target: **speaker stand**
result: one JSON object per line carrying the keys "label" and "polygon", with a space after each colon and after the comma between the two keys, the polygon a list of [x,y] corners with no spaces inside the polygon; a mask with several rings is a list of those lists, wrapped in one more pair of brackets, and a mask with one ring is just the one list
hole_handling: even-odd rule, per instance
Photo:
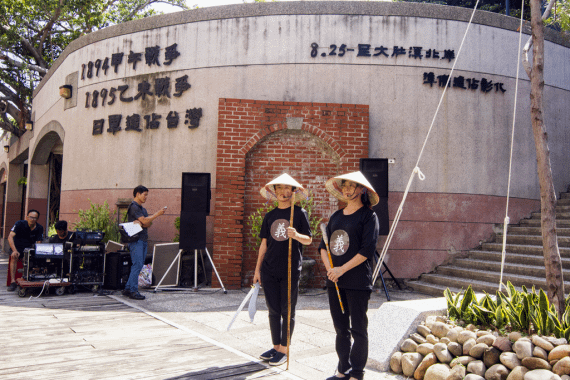
{"label": "speaker stand", "polygon": [[[382,283],[387,299],[387,301],[390,301],[390,298],[388,290],[386,286],[385,281],[383,275],[386,271],[394,281],[400,290],[402,290],[402,289],[399,283],[390,270],[385,262],[381,263],[385,269],[383,270],[380,268],[379,274],[381,279]],[[374,253],[376,259],[380,257],[377,251],[375,251],[375,255]]]}
{"label": "speaker stand", "polygon": [[[194,275],[194,291],[198,291],[198,285],[197,287],[198,282],[197,277],[198,279],[198,249],[195,249]],[[227,290],[225,288],[216,268],[208,251],[207,248],[204,248],[205,251],[219,282],[220,282],[224,294],[227,294]],[[200,250],[200,254],[202,258],[202,250]],[[203,257],[202,259],[202,263],[204,266],[203,261]],[[205,276],[205,272],[204,270],[204,274]]]}

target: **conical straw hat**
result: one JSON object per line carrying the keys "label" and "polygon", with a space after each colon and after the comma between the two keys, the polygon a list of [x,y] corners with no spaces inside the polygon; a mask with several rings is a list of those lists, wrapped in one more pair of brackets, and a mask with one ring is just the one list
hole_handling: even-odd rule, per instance
{"label": "conical straw hat", "polygon": [[292,186],[296,188],[295,193],[295,201],[304,200],[308,198],[308,191],[300,184],[289,175],[284,173],[271,181],[264,186],[260,190],[260,194],[265,198],[271,201],[277,200],[275,190],[275,185],[287,185]]}
{"label": "conical straw hat", "polygon": [[325,185],[328,192],[330,193],[338,199],[344,202],[348,201],[344,196],[342,192],[341,186],[343,180],[348,180],[359,184],[363,186],[367,189],[368,195],[372,206],[376,205],[379,201],[379,196],[371,185],[365,177],[360,171],[356,171],[358,172],[354,172],[334,177],[328,180]]}

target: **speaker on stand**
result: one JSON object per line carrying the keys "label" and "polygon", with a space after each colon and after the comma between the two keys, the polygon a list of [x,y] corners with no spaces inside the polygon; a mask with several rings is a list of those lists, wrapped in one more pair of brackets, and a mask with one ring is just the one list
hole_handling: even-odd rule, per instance
{"label": "speaker on stand", "polygon": [[[176,260],[180,257],[183,251],[194,251],[194,290],[198,290],[198,252],[202,260],[202,268],[205,273],[204,260],[202,254],[204,250],[220,283],[225,294],[227,294],[227,290],[225,289],[206,246],[206,217],[210,211],[211,188],[210,190],[211,178],[211,173],[182,173],[181,204],[180,227],[179,252],[171,265],[167,270],[165,274],[169,271]],[[186,283],[187,274],[182,273]],[[162,278],[155,290],[155,292],[162,282]]]}
{"label": "speaker on stand", "polygon": [[[361,158],[359,166],[360,170],[372,186],[379,196],[379,203],[372,208],[377,215],[379,222],[379,235],[383,236],[388,235],[390,230],[389,223],[388,196],[388,159],[384,158]],[[383,273],[388,272],[400,290],[402,289],[385,262],[381,263],[384,269],[379,271],[380,276],[388,302],[391,300],[384,280]],[[375,268],[380,255],[375,251],[374,258]]]}

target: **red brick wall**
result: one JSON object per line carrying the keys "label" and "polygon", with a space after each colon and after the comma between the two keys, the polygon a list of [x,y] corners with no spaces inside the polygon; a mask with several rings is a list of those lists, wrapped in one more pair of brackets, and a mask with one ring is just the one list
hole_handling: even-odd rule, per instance
{"label": "red brick wall", "polygon": [[[264,202],[258,192],[260,187],[285,171],[310,190],[320,204],[315,213],[326,217],[337,208],[336,202],[324,189],[324,182],[332,176],[358,170],[359,158],[368,157],[368,105],[360,105],[261,101],[233,99],[220,99],[219,103],[216,190],[214,236],[214,261],[226,288],[236,288],[250,281],[255,267],[257,251],[247,248],[248,231],[247,216]],[[320,287],[324,270],[316,253],[317,242],[305,249],[305,255],[317,259],[317,267],[313,270],[316,277],[314,285]],[[293,120],[287,118],[303,118]]]}

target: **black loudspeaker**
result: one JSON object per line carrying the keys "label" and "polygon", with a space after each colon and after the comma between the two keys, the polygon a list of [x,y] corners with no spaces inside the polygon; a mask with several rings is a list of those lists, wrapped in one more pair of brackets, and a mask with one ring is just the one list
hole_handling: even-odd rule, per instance
{"label": "black loudspeaker", "polygon": [[210,210],[211,188],[210,190],[211,177],[211,173],[182,173],[182,185],[181,208],[182,212],[201,212],[206,214],[210,214]]}
{"label": "black loudspeaker", "polygon": [[182,211],[180,219],[180,234],[179,245],[180,249],[185,250],[206,249],[206,212],[196,212]]}
{"label": "black loudspeaker", "polygon": [[388,191],[388,159],[376,158],[362,158],[360,161],[360,170],[378,194],[380,199],[378,204],[373,207],[373,209],[378,216],[379,224],[379,235],[388,235],[389,231]]}
{"label": "black loudspeaker", "polygon": [[103,287],[107,289],[116,290],[122,290],[124,289],[130,275],[131,261],[130,253],[126,251],[119,251],[117,252],[110,252],[106,254],[105,274]]}
{"label": "black loudspeaker", "polygon": [[388,159],[378,158],[362,158],[360,161],[360,170],[364,175],[369,182],[380,197],[388,198]]}

